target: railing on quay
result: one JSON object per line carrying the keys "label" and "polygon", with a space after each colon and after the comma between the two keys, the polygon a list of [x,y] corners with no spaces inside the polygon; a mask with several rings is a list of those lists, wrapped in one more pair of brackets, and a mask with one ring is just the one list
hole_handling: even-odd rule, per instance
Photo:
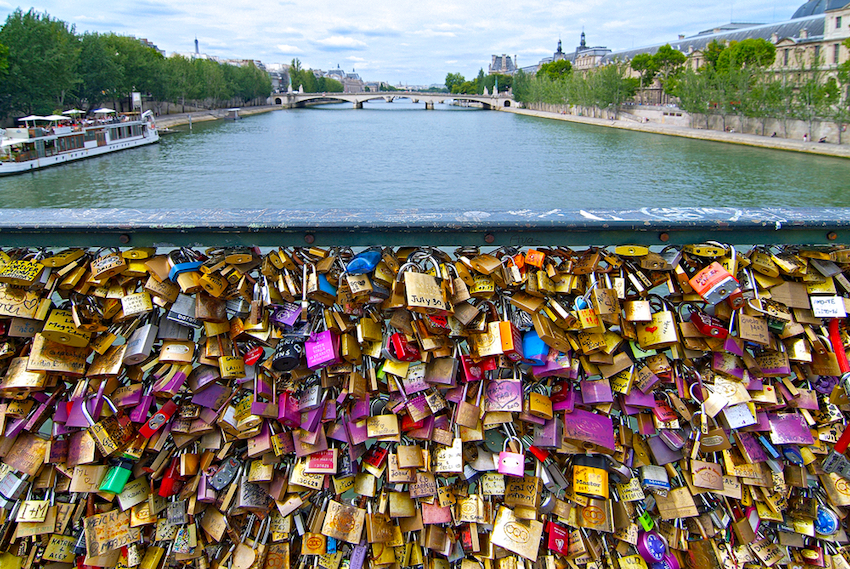
{"label": "railing on quay", "polygon": [[850,244],[850,208],[762,208],[648,207],[629,209],[471,211],[411,209],[318,210],[220,209],[166,210],[122,209],[0,209],[0,246],[101,246],[307,246],[471,246],[603,246],[623,244],[656,245],[679,245],[712,240],[739,245],[750,244],[770,245],[797,244],[817,245]]}

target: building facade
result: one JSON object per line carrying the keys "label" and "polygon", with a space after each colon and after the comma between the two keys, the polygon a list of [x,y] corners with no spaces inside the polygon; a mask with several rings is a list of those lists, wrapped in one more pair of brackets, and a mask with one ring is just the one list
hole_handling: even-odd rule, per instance
{"label": "building facade", "polygon": [[[544,58],[535,65],[520,68],[526,73],[535,74],[543,64],[562,59],[570,60],[574,70],[583,71],[618,61],[629,62],[636,55],[646,53],[653,55],[661,47],[668,44],[688,57],[687,65],[694,69],[705,63],[703,54],[707,46],[714,41],[725,43],[753,38],[765,39],[776,45],[776,58],[772,67],[777,73],[809,69],[816,61],[818,67],[828,74],[834,73],[839,64],[846,62],[850,56],[850,50],[842,44],[850,35],[850,0],[809,0],[798,8],[789,20],[771,24],[741,23],[731,23],[700,32],[692,36],[681,35],[675,40],[634,49],[613,51],[605,47],[587,47],[585,33],[582,32],[579,46],[571,53],[563,53],[559,38],[557,51],[550,57]],[[505,71],[491,71],[499,58],[493,56],[490,73]]]}

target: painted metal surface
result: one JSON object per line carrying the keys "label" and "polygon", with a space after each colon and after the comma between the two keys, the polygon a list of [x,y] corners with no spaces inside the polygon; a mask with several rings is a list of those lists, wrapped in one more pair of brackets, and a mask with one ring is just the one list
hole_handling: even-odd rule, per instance
{"label": "painted metal surface", "polygon": [[107,246],[230,245],[293,246],[313,244],[320,246],[421,245],[446,246],[473,245],[553,246],[594,245],[601,246],[629,243],[649,245],[683,244],[714,240],[737,244],[807,244],[850,243],[850,208],[649,208],[633,209],[473,211],[436,211],[416,209],[314,210],[223,209],[167,210],[118,209],[0,209],[0,246]]}

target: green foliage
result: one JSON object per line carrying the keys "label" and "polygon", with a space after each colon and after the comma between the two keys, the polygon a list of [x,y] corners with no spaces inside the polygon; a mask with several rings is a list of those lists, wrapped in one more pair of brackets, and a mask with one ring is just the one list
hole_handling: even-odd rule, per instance
{"label": "green foliage", "polygon": [[0,32],[0,42],[8,48],[8,70],[0,88],[0,108],[4,114],[19,113],[48,113],[57,107],[63,107],[66,94],[73,90],[79,80],[76,73],[79,43],[73,29],[64,22],[50,18],[47,14],[40,14],[31,9],[27,14],[18,9],[9,15]]}
{"label": "green foliage", "polygon": [[638,80],[628,77],[628,65],[620,62],[616,62],[596,68],[587,74],[585,80],[592,98],[592,104],[600,109],[612,112],[616,115],[619,108],[624,102],[633,98],[638,87]]}
{"label": "green foliage", "polygon": [[493,94],[496,87],[496,83],[498,83],[498,91],[503,93],[512,88],[514,80],[513,76],[498,74],[494,74],[484,77],[482,80],[477,91],[479,94],[483,93],[485,88],[486,88],[489,93]]}
{"label": "green foliage", "polygon": [[100,106],[115,94],[120,92],[119,86],[123,80],[124,69],[110,50],[105,37],[98,34],[84,34],[80,39],[80,53],[77,65],[77,71],[80,81],[73,93],[77,106],[92,110]]}
{"label": "green foliage", "polygon": [[0,111],[2,115],[39,113],[46,114],[73,104],[90,110],[109,101],[126,101],[132,91],[139,91],[146,97],[159,101],[184,102],[187,98],[215,103],[231,100],[244,101],[268,96],[271,92],[271,81],[267,74],[253,65],[233,66],[206,60],[190,60],[180,57],[165,58],[157,51],[134,38],[120,35],[87,33],[77,37],[72,26],[31,10],[27,13],[17,10],[8,16],[0,31]]}
{"label": "green foliage", "polygon": [[0,42],[0,81],[4,78],[8,72],[8,57],[9,51],[7,47]]}
{"label": "green foliage", "polygon": [[308,93],[343,92],[344,88],[342,84],[334,79],[326,77],[317,77],[312,69],[306,70],[301,67],[301,62],[297,58],[292,60],[291,66],[289,72],[292,88],[296,91],[303,86],[303,92]]}
{"label": "green foliage", "polygon": [[733,41],[724,49],[718,55],[715,67],[720,71],[724,71],[748,67],[765,68],[771,65],[775,61],[776,49],[772,42],[759,38],[749,38],[740,42]]}
{"label": "green foliage", "polygon": [[466,81],[463,75],[459,73],[448,73],[445,80],[445,84],[447,89],[449,93],[457,93],[460,92],[454,89],[458,88]]}
{"label": "green foliage", "polygon": [[537,77],[541,77],[545,76],[552,80],[559,80],[569,75],[572,71],[572,66],[571,62],[565,59],[563,59],[541,65],[540,69],[537,72]]}
{"label": "green foliage", "polygon": [[667,85],[671,78],[674,78],[681,71],[683,66],[687,59],[684,53],[674,49],[668,44],[660,47],[656,53],[652,56],[653,64],[657,70],[659,80],[662,90],[666,91]]}
{"label": "green foliage", "polygon": [[713,68],[716,68],[721,54],[726,48],[725,44],[715,39],[710,42],[703,51],[703,57],[705,61],[705,66]]}

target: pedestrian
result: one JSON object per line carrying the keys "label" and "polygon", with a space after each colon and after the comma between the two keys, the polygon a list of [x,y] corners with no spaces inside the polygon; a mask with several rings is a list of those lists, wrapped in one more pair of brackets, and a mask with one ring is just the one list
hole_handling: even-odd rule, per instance
{"label": "pedestrian", "polygon": [[808,133],[805,133],[803,136],[803,140],[804,142],[808,142]]}

